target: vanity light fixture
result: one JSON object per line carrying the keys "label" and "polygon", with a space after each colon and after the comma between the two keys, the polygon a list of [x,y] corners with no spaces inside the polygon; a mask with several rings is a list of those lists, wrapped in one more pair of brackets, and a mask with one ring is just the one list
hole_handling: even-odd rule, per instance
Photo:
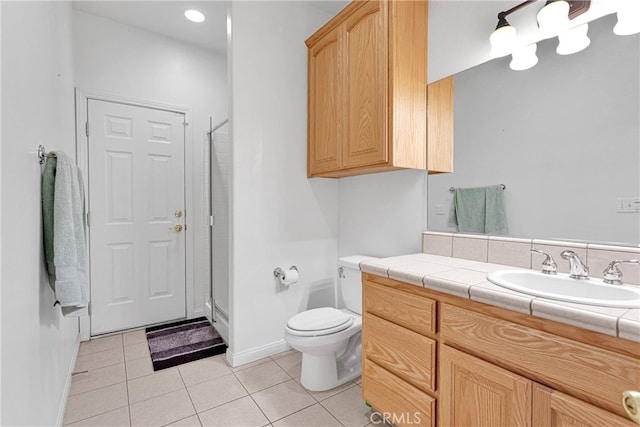
{"label": "vanity light fixture", "polygon": [[189,9],[184,12],[185,17],[189,20],[196,23],[200,23],[204,21],[205,17],[203,13],[197,10],[193,9]]}
{"label": "vanity light fixture", "polygon": [[[587,23],[571,28],[571,20],[587,11],[590,6],[591,0],[547,0],[545,6],[537,13],[537,19],[539,31],[537,40],[558,36],[559,42],[557,54],[566,55],[581,51],[590,44],[590,40],[587,36],[588,27]],[[519,43],[516,34],[516,29],[507,22],[506,17],[512,13],[537,1],[535,0],[528,0],[498,14],[498,25],[490,37],[491,49],[490,55],[493,59],[511,54],[513,58],[509,66],[515,70],[526,70],[536,65],[538,61],[536,54],[537,43]],[[627,0],[633,4],[640,3],[640,0]]]}

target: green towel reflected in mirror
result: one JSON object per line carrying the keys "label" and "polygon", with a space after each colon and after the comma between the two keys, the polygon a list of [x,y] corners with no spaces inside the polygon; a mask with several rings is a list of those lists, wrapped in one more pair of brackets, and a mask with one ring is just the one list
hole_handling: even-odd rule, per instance
{"label": "green towel reflected in mirror", "polygon": [[508,226],[504,198],[504,191],[502,185],[492,185],[492,186],[469,188],[456,188],[454,195],[449,222],[458,226],[458,232],[467,232],[489,234],[508,234]]}

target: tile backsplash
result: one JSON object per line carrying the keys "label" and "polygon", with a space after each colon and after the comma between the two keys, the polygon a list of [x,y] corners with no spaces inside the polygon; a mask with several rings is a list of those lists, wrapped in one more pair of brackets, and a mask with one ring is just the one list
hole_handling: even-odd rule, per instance
{"label": "tile backsplash", "polygon": [[[536,249],[549,253],[554,259],[558,266],[558,272],[569,273],[569,263],[560,257],[560,253],[565,250],[571,250],[577,253],[588,265],[591,277],[602,278],[604,269],[612,260],[619,259],[623,260],[640,258],[640,247],[613,246],[588,243],[581,243],[534,239],[528,239],[455,233],[431,232],[427,231],[423,233],[423,253],[435,255],[448,256],[476,261],[527,268],[538,269],[541,265],[544,257],[539,254],[530,252],[530,249]],[[620,265],[624,283],[640,285],[640,265]]]}

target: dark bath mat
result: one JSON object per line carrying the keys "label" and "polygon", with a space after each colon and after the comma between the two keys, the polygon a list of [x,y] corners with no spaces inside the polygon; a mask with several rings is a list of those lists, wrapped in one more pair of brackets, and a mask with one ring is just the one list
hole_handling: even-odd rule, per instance
{"label": "dark bath mat", "polygon": [[146,328],[146,334],[152,360],[154,371],[160,370],[223,353],[227,348],[219,334],[205,317],[187,320]]}

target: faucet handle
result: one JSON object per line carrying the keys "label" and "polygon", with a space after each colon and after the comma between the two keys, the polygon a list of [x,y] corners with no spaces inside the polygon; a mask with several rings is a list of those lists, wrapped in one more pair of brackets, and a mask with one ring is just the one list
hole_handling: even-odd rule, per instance
{"label": "faucet handle", "polygon": [[640,264],[640,260],[636,259],[632,259],[630,260],[614,260],[607,266],[603,272],[603,282],[609,284],[622,285],[623,272],[618,268],[618,264]]}
{"label": "faucet handle", "polygon": [[546,256],[542,263],[542,273],[552,275],[557,274],[557,265],[552,256],[549,254],[543,251],[535,249],[530,249],[531,252],[537,253]]}

